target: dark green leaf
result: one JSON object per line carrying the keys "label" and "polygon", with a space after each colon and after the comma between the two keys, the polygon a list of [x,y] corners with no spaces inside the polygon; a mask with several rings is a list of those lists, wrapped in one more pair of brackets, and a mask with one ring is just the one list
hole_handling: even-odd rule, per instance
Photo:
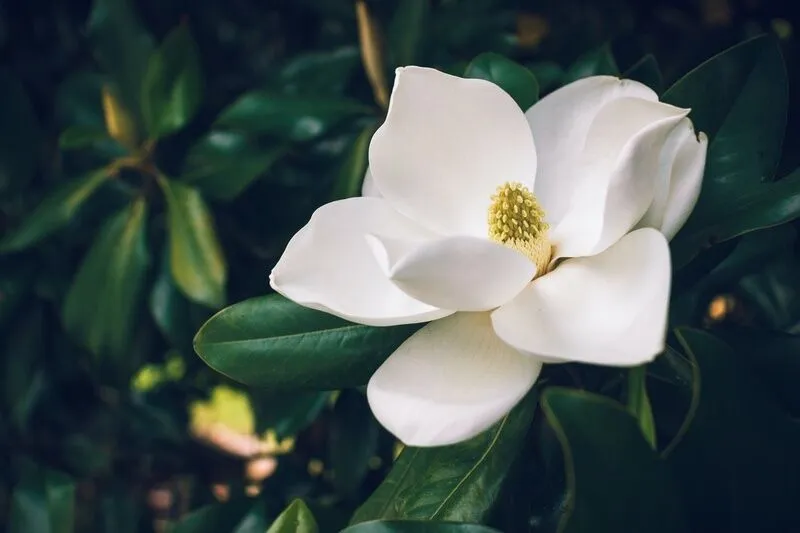
{"label": "dark green leaf", "polygon": [[452,446],[429,448],[405,447],[385,480],[365,503],[354,514],[351,524],[380,519],[408,519],[446,521],[468,521],[479,522],[485,520],[494,504],[506,475],[527,434],[535,410],[538,393],[534,390],[495,426],[470,440]]}
{"label": "dark green leaf", "polygon": [[325,407],[330,396],[329,392],[293,393],[266,393],[259,389],[249,391],[256,419],[256,432],[261,433],[269,429],[274,431],[278,439],[293,436],[307,427],[315,421]]}
{"label": "dark green leaf", "polygon": [[187,157],[186,166],[182,180],[198,188],[207,196],[221,200],[231,200],[238,196],[257,179],[268,171],[287,151],[287,146],[279,144],[267,149],[261,148],[244,134],[237,132],[213,130],[192,147]]}
{"label": "dark green leaf", "polygon": [[14,316],[20,304],[25,300],[33,281],[36,270],[34,266],[26,261],[16,261],[12,258],[3,260],[0,264],[0,327],[4,324],[6,320]]}
{"label": "dark green leaf", "polygon": [[130,0],[95,0],[88,25],[88,29],[95,56],[103,68],[112,78],[116,84],[125,106],[138,117],[141,113],[140,100],[141,85],[147,71],[148,62],[155,48],[153,40],[143,27]]}
{"label": "dark green leaf", "polygon": [[24,430],[34,406],[45,384],[42,369],[42,358],[44,350],[44,340],[46,332],[42,307],[34,307],[11,323],[4,343],[0,347],[7,356],[0,360],[4,362],[2,370],[2,393],[5,409],[15,427],[20,430]]}
{"label": "dark green leaf", "polygon": [[195,350],[208,365],[227,376],[248,385],[288,390],[308,389],[329,390],[363,385],[386,358],[421,325],[374,327],[355,324],[326,313],[303,307],[278,295],[269,295],[244,301],[222,310],[203,325],[194,340]]}
{"label": "dark green leaf", "polygon": [[623,406],[604,397],[583,391],[552,387],[542,394],[542,407],[563,448],[569,495],[569,501],[558,531],[571,532],[600,531],[640,531],[672,533],[688,531],[677,491],[666,465],[647,444],[635,420]]}
{"label": "dark green leaf", "polygon": [[191,304],[182,293],[178,290],[173,281],[170,269],[169,253],[163,253],[162,258],[162,264],[150,294],[149,303],[149,308],[154,321],[163,335],[170,341],[171,345],[186,354],[190,354],[194,329],[191,310]]}
{"label": "dark green leaf", "polygon": [[170,533],[220,533],[235,532],[239,524],[247,518],[248,511],[252,510],[253,505],[249,500],[237,499],[223,504],[214,504],[199,508],[190,513],[170,529]]}
{"label": "dark green leaf", "polygon": [[110,219],[100,231],[76,275],[64,302],[62,313],[65,329],[97,356],[109,356],[118,360],[129,351],[138,312],[138,306],[149,262],[149,255],[146,243],[146,217],[147,207],[144,199],[139,199]]}
{"label": "dark green leaf", "polygon": [[196,45],[186,24],[181,24],[168,35],[158,50],[150,57],[145,77],[143,81],[141,101],[144,122],[150,137],[156,139],[183,128],[193,117],[201,101],[202,85],[202,75]]}
{"label": "dark green leaf", "polygon": [[426,34],[426,29],[430,8],[430,0],[400,0],[397,5],[388,32],[389,47],[388,48],[392,63],[396,66],[404,66],[417,64],[418,56],[423,43],[423,39]]}
{"label": "dark green leaf", "polygon": [[531,71],[509,59],[494,53],[484,53],[475,58],[466,68],[465,77],[483,79],[490,81],[496,84],[512,96],[522,110],[526,111],[539,100],[539,88],[538,83]]}
{"label": "dark green leaf", "polygon": [[601,75],[619,76],[620,72],[615,60],[610,46],[606,44],[597,49],[586,53],[581,56],[569,67],[562,80],[562,84],[567,84],[586,77]]}
{"label": "dark green leaf", "polygon": [[322,94],[333,95],[340,95],[345,88],[350,77],[360,64],[360,52],[356,46],[346,46],[330,51],[309,52],[292,57],[289,61],[281,70],[279,77],[281,88],[286,94],[303,94],[317,96]]}
{"label": "dark green leaf", "polygon": [[69,222],[83,204],[108,177],[107,169],[99,169],[79,179],[66,183],[52,192],[42,202],[22,223],[17,229],[0,241],[0,252],[10,252],[17,251],[30,247],[56,231]]}
{"label": "dark green leaf", "polygon": [[768,393],[735,351],[725,343],[709,334],[698,330],[681,329],[676,332],[685,350],[695,357],[700,367],[701,383],[700,401],[695,418],[684,437],[667,458],[678,479],[692,523],[697,531],[762,532],[783,532],[800,529],[800,517],[795,511],[795,495],[800,493],[800,462],[796,453],[800,442],[800,427],[782,411],[773,394]]}
{"label": "dark green leaf", "polygon": [[0,72],[0,114],[3,118],[0,127],[0,193],[23,186],[32,178],[37,168],[41,149],[41,132],[39,128],[38,119],[21,83],[3,68]]}
{"label": "dark green leaf", "polygon": [[333,473],[333,483],[337,491],[346,495],[354,495],[362,483],[369,469],[369,460],[377,454],[378,436],[378,424],[371,412],[365,396],[356,390],[349,389],[341,392],[334,406],[330,423],[329,446],[330,467]]}
{"label": "dark green leaf", "polygon": [[341,531],[341,533],[500,533],[499,531],[482,525],[451,522],[409,521],[372,521],[351,526]]}
{"label": "dark green leaf", "polygon": [[663,78],[656,58],[651,54],[647,54],[638,61],[626,71],[622,74],[622,78],[630,79],[638,81],[646,85],[652,89],[657,93],[661,93],[663,82]]}
{"label": "dark green leaf", "polygon": [[565,74],[565,72],[561,66],[554,62],[550,61],[543,61],[528,65],[529,69],[537,80],[540,92],[540,96],[545,94],[559,87]]}
{"label": "dark green leaf", "polygon": [[318,527],[313,515],[302,500],[296,499],[284,510],[272,524],[267,531],[267,533],[317,533]]}
{"label": "dark green leaf", "polygon": [[71,479],[63,473],[36,464],[26,459],[20,462],[20,480],[14,488],[11,503],[9,522],[9,533],[72,533],[74,526],[74,512],[75,486]]}
{"label": "dark green leaf", "polygon": [[82,125],[75,125],[64,130],[59,137],[59,147],[63,150],[73,150],[86,148],[102,142],[117,142],[110,138],[105,128],[100,126]]}
{"label": "dark green leaf", "polygon": [[252,134],[267,134],[276,136],[282,139],[294,141],[307,141],[324,133],[330,128],[346,119],[371,114],[374,109],[359,102],[341,99],[329,99],[283,94],[265,91],[258,91],[245,94],[222,112],[216,122],[217,126]]}
{"label": "dark green leaf", "polygon": [[225,286],[227,278],[227,265],[214,228],[211,212],[196,189],[161,177],[159,181],[167,201],[169,220],[169,238],[171,271],[175,283],[190,300],[214,308],[221,307],[225,301]]}
{"label": "dark green leaf", "polygon": [[628,369],[627,396],[627,405],[628,409],[637,421],[644,437],[650,446],[654,449],[656,448],[656,429],[651,406],[646,386],[646,366],[642,365]]}
{"label": "dark green leaf", "polygon": [[800,333],[800,298],[795,297],[800,291],[800,279],[797,275],[800,264],[800,257],[793,254],[788,254],[773,261],[758,271],[746,276],[739,281],[734,293],[746,311],[751,322],[756,325],[764,328],[796,334]]}
{"label": "dark green leaf", "polygon": [[778,42],[769,37],[761,37],[740,44],[712,58],[692,71],[672,86],[662,97],[665,102],[693,110],[690,116],[697,130],[708,134],[709,146],[702,191],[696,207],[683,229],[672,243],[675,266],[683,265],[703,248],[751,230],[775,225],[800,215],[800,177],[795,173],[775,184],[770,183],[780,155],[786,120],[788,92],[786,73]]}
{"label": "dark green leaf", "polygon": [[378,125],[373,123],[366,126],[355,140],[343,161],[339,169],[331,199],[332,200],[342,199],[361,195],[361,190],[368,164],[368,150],[371,139]]}

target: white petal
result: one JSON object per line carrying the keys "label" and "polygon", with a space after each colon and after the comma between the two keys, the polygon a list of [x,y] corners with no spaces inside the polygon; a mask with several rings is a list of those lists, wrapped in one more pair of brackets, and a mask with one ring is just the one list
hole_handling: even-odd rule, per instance
{"label": "white petal", "polygon": [[492,313],[493,326],[499,337],[522,352],[533,355],[548,362],[570,361],[613,366],[633,366],[652,360],[664,348],[671,270],[668,244],[663,235],[654,229],[644,228],[630,233],[602,253],[594,256],[566,260],[552,272],[536,280],[513,301]]}
{"label": "white petal", "polygon": [[372,376],[367,389],[369,404],[378,421],[405,444],[415,446],[435,446],[453,444],[470,438],[482,432],[499,420],[524,396],[536,380],[541,369],[541,363],[535,359],[522,355],[500,341],[492,330],[488,313],[458,313],[427,325],[403,343]]}
{"label": "white petal", "polygon": [[585,180],[575,191],[568,210],[551,232],[556,257],[571,257],[591,255],[601,252],[631,230],[644,215],[653,201],[659,178],[671,164],[671,160],[665,161],[662,154],[674,130],[689,111],[665,104],[637,98],[619,98],[608,103],[600,110],[589,129],[583,151],[578,157]]}
{"label": "white petal", "polygon": [[450,237],[425,241],[406,239],[394,239],[372,234],[368,238],[375,254],[385,273],[397,286],[412,297],[436,307],[461,311],[483,311],[493,309],[511,300],[533,279],[537,267],[526,256],[510,248],[485,239],[470,237]]}
{"label": "white petal", "polygon": [[683,145],[679,151],[672,170],[671,183],[666,208],[661,226],[662,233],[669,239],[673,238],[684,224],[696,205],[701,189],[706,159],[708,140],[707,136],[701,132],[698,137],[693,136],[690,140]]}
{"label": "white petal", "polygon": [[702,183],[708,140],[704,133],[696,135],[690,119],[685,118],[672,134],[675,142],[671,139],[665,147],[665,153],[661,155],[665,160],[656,190],[653,202],[637,226],[659,228],[668,239],[672,238],[683,225],[693,209],[699,196]]}
{"label": "white petal", "polygon": [[520,182],[532,189],[536,170],[536,154],[531,133],[523,113],[511,97],[496,85],[484,80],[460,78],[426,68],[406,67],[397,69],[394,87],[386,121],[373,136],[369,151],[370,171],[381,194],[403,214],[445,235],[462,234],[482,237],[487,234],[487,212],[491,196],[499,185],[511,181]]}
{"label": "white petal", "polygon": [[362,196],[367,197],[372,197],[381,198],[382,196],[375,183],[369,168],[367,168],[362,184]]}
{"label": "white petal", "polygon": [[324,205],[315,212],[307,224],[291,239],[284,253],[270,275],[270,285],[278,292],[290,299],[305,306],[325,311],[355,322],[378,326],[422,322],[445,316],[451,313],[420,302],[408,296],[386,278],[365,240],[365,232],[376,231],[403,238],[432,238],[430,233],[398,213],[384,200],[376,198],[351,198]]}
{"label": "white petal", "polygon": [[567,212],[571,197],[570,191],[578,188],[586,177],[579,165],[578,157],[584,146],[591,126],[600,110],[611,101],[621,98],[638,98],[657,102],[657,95],[645,85],[631,80],[622,80],[609,76],[596,76],[582,79],[567,85],[549,94],[529,109],[525,114],[537,146],[538,165],[534,192],[546,211],[548,221],[553,225],[557,224]]}

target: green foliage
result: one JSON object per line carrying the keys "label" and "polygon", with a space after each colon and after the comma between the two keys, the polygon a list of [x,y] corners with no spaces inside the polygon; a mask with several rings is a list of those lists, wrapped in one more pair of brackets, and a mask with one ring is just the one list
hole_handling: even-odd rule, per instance
{"label": "green foliage", "polygon": [[465,72],[465,77],[484,79],[492,82],[504,89],[508,94],[512,96],[523,111],[527,111],[539,99],[539,87],[535,77],[529,70],[510,60],[496,54],[486,53],[475,58],[468,66]]}
{"label": "green foliage", "polygon": [[313,515],[306,505],[300,500],[295,500],[284,510],[272,524],[267,531],[267,533],[317,533],[319,530]]}

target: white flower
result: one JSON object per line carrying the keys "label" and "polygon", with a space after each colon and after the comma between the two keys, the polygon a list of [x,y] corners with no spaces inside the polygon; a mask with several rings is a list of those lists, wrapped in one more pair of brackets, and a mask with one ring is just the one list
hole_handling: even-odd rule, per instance
{"label": "white flower", "polygon": [[405,444],[420,446],[446,445],[467,439],[488,428],[512,408],[534,384],[544,362],[582,362],[601,365],[630,366],[645,363],[663,351],[671,270],[667,240],[682,226],[697,201],[705,162],[707,138],[695,136],[687,111],[658,102],[657,95],[641,83],[609,77],[594,77],[577,81],[549,95],[524,114],[501,88],[484,80],[462,79],[421,67],[398,68],[387,119],[372,139],[363,196],[321,206],[291,241],[270,277],[272,288],[296,302],[364,324],[381,326],[432,321],[404,342],[372,376],[366,393],[376,418]]}

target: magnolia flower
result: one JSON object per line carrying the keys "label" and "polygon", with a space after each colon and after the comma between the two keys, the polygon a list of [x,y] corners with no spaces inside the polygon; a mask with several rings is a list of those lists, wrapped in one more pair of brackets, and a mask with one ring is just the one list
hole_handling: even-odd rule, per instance
{"label": "magnolia flower", "polygon": [[701,185],[707,142],[705,135],[696,136],[686,110],[659,102],[656,93],[640,83],[609,77],[590,77],[557,90],[523,113],[508,94],[489,81],[457,78],[425,67],[398,68],[386,121],[375,133],[369,148],[369,169],[363,196],[323,205],[291,240],[270,277],[272,288],[296,302],[363,324],[383,326],[431,321],[403,343],[373,375],[366,389],[370,406],[379,422],[406,444],[418,446],[446,445],[468,439],[500,420],[532,387],[544,363],[575,362],[629,367],[651,361],[664,347],[671,267],[667,240],[678,231],[695,205]]}

